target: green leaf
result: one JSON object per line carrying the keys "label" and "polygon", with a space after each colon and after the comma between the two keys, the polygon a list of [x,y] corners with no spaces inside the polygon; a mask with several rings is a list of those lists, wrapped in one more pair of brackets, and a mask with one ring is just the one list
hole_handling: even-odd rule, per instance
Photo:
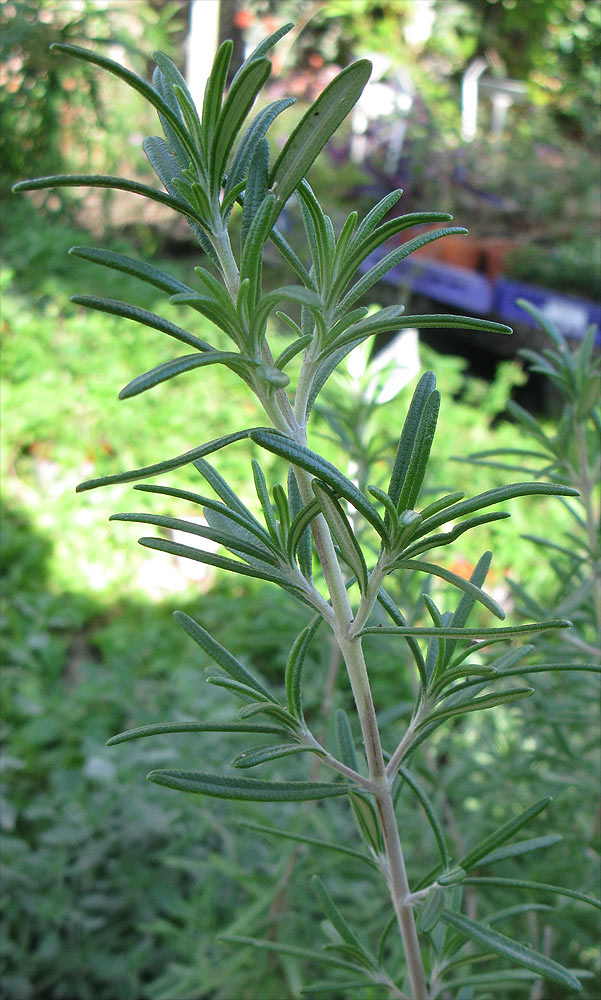
{"label": "green leaf", "polygon": [[[263,253],[263,249],[273,223],[273,212],[274,200],[273,195],[268,194],[260,204],[254,216],[245,240],[240,269],[240,275],[241,281],[248,279],[250,283],[249,294],[249,306],[252,311],[260,296]],[[258,346],[258,341],[252,345],[256,350]],[[253,330],[257,331],[256,323]]]}
{"label": "green leaf", "polygon": [[406,473],[396,506],[399,511],[410,510],[414,509],[421,491],[436,427],[440,405],[440,394],[437,390],[433,390],[425,402],[417,430]]}
{"label": "green leaf", "polygon": [[[346,311],[390,270],[412,253],[433,242],[445,236],[467,234],[467,229],[459,227],[446,227],[433,232],[422,234],[396,248],[388,253],[365,273],[353,286],[340,302],[338,308],[340,312]],[[405,217],[394,221],[399,223],[393,229],[390,235],[422,220],[418,216],[415,220],[410,217]],[[389,233],[382,234],[382,240],[377,240],[377,230],[372,241],[377,245],[388,237]],[[372,249],[371,245],[358,255],[360,258],[368,256]],[[361,260],[353,260],[353,269],[359,264]],[[504,329],[496,332],[508,332]]]}
{"label": "green leaf", "polygon": [[207,318],[220,329],[224,331],[238,346],[242,346],[243,340],[242,327],[237,314],[230,301],[225,309],[221,303],[211,296],[205,296],[193,291],[177,293],[171,297],[171,303],[175,305],[187,305]]}
{"label": "green leaf", "polygon": [[321,300],[314,290],[294,285],[274,289],[262,296],[253,313],[252,319],[253,325],[257,330],[262,331],[271,311],[282,301],[289,301],[315,310],[321,308]]}
{"label": "green leaf", "polygon": [[551,846],[563,840],[562,834],[552,834],[544,836],[532,838],[494,850],[478,860],[478,869],[509,858],[516,857],[534,850]]}
{"label": "green leaf", "polygon": [[312,800],[348,794],[348,786],[341,783],[324,783],[305,781],[275,782],[237,776],[232,777],[187,770],[178,770],[167,769],[151,771],[147,776],[149,781],[175,789],[219,798],[269,802],[297,801]]}
{"label": "green leaf", "polygon": [[259,697],[261,700],[261,704],[272,704],[268,700],[257,693],[255,689],[230,678],[214,674],[216,675],[209,675],[206,679],[209,684],[223,688],[245,702],[245,706],[250,702],[254,705]]}
{"label": "green leaf", "polygon": [[[300,547],[307,538],[307,534],[309,526],[314,517],[318,516],[322,512],[319,503],[316,499],[306,505],[294,516],[290,526],[287,543],[288,553],[291,560],[297,551],[299,551],[299,564],[300,562]],[[309,549],[310,556],[310,535],[308,539]]]}
{"label": "green leaf", "polygon": [[279,40],[291,31],[295,27],[294,22],[287,22],[274,32],[262,40],[249,55],[238,72],[245,68],[249,63],[262,57],[272,48],[276,45]]}
{"label": "green leaf", "polygon": [[501,886],[526,889],[547,892],[572,898],[592,906],[597,909],[601,909],[601,901],[595,898],[580,892],[563,887],[519,879],[501,877],[483,876],[474,876],[465,879],[466,884],[477,884],[495,886]]}
{"label": "green leaf", "polygon": [[461,590],[474,601],[478,601],[500,619],[505,619],[505,612],[495,600],[471,582],[461,577],[449,570],[441,566],[420,560],[400,558],[391,563],[390,569],[405,569],[414,570],[441,578]]}
{"label": "green leaf", "polygon": [[356,577],[362,594],[366,593],[368,587],[369,577],[367,567],[362,551],[351,526],[341,506],[338,502],[334,493],[318,479],[313,479],[312,487],[329,528],[338,544],[344,559]]}
{"label": "green leaf", "polygon": [[410,541],[403,553],[403,557],[408,558],[432,549],[450,544],[463,534],[472,529],[498,520],[507,519],[511,515],[506,512],[492,512],[472,517],[457,523],[451,531],[429,536],[419,541],[421,534],[420,525],[416,524],[412,536],[414,540],[417,535],[418,541]]}
{"label": "green leaf", "polygon": [[69,299],[76,304],[128,319],[167,334],[177,340],[202,352],[214,350],[211,346],[180,327],[147,310],[120,301],[85,295],[74,295]]}
{"label": "green leaf", "polygon": [[253,363],[238,353],[214,351],[207,351],[201,354],[185,355],[165,362],[145,373],[136,377],[120,390],[118,398],[123,399],[131,398],[142,393],[179,375],[195,369],[213,364],[222,364],[239,375],[247,382],[250,377],[250,370]]}
{"label": "green leaf", "polygon": [[193,290],[177,279],[148,263],[136,260],[126,255],[99,248],[95,248],[80,246],[73,246],[69,251],[70,255],[113,269],[137,278],[167,293],[174,294],[181,292],[192,292]]}
{"label": "green leaf", "polygon": [[270,179],[270,186],[276,197],[276,209],[279,213],[327,141],[336,130],[358,100],[371,72],[371,64],[366,60],[360,60],[343,70],[326,88],[310,107],[289,137],[273,167]]}
{"label": "green leaf", "polygon": [[285,671],[285,686],[288,711],[301,722],[304,722],[301,688],[302,670],[311,641],[322,621],[321,617],[317,617],[312,624],[304,628],[295,639],[288,658]]}
{"label": "green leaf", "polygon": [[221,109],[217,123],[211,151],[210,166],[210,174],[213,193],[217,193],[221,184],[228,157],[235,139],[257,96],[270,74],[271,65],[268,59],[259,58],[253,61],[240,71],[231,85],[226,99]]}
{"label": "green leaf", "polygon": [[305,287],[309,289],[315,290],[315,282],[313,278],[309,273],[298,256],[277,228],[273,227],[270,236],[271,240],[274,244],[285,261],[291,269],[300,279]]}
{"label": "green leaf", "polygon": [[289,559],[292,563],[296,554],[299,567],[302,573],[308,581],[312,581],[312,551],[310,530],[309,525],[291,540],[292,527],[303,508],[303,504],[294,469],[290,466],[288,472],[287,480],[288,486],[288,497],[290,513],[292,520],[288,530],[287,542]]}
{"label": "green leaf", "polygon": [[392,474],[388,488],[388,494],[397,509],[402,487],[406,477],[413,449],[418,427],[428,399],[435,388],[436,382],[434,374],[428,370],[420,379],[416,386],[402,430],[393,466]]}
{"label": "green leaf", "polygon": [[432,636],[442,638],[448,637],[461,639],[478,638],[483,638],[491,636],[503,636],[508,637],[525,633],[545,631],[551,629],[571,627],[572,623],[566,620],[550,620],[545,622],[494,628],[456,628],[447,626],[443,628],[404,626],[377,625],[364,627],[357,635],[374,634],[390,634],[394,635],[427,637]]}
{"label": "green leaf", "polygon": [[251,225],[261,205],[267,196],[267,188],[269,159],[270,155],[269,144],[266,139],[261,139],[256,145],[249,168],[243,207],[241,233],[241,247],[244,248]]}
{"label": "green leaf", "polygon": [[431,712],[423,720],[418,729],[422,729],[434,722],[438,723],[450,717],[491,708],[528,697],[534,695],[534,688],[514,688],[498,693],[486,694],[480,697]]}
{"label": "green leaf", "polygon": [[204,723],[191,721],[189,722],[171,722],[151,724],[125,731],[110,738],[106,741],[106,746],[111,746],[156,735],[181,733],[202,732],[234,732],[264,734],[281,735],[286,731],[278,727],[264,723],[253,724],[242,722],[210,722]]}
{"label": "green leaf", "polygon": [[335,721],[337,742],[341,759],[346,766],[358,771],[359,767],[349,721],[346,712],[340,707],[336,712]]}
{"label": "green leaf", "polygon": [[17,182],[12,189],[14,193],[60,187],[94,187],[121,190],[148,198],[175,210],[200,226],[206,228],[205,222],[192,207],[188,202],[181,198],[175,198],[170,195],[141,183],[123,178],[103,175],[51,175]]}
{"label": "green leaf", "polygon": [[445,906],[444,895],[444,891],[435,885],[428,893],[419,914],[418,929],[423,933],[428,933],[433,930],[439,921]]}
{"label": "green leaf", "polygon": [[239,769],[251,768],[272,760],[303,752],[319,752],[310,747],[300,745],[297,743],[284,743],[268,746],[260,746],[252,747],[236,755],[231,762],[232,766]]}
{"label": "green leaf", "polygon": [[520,829],[547,808],[551,801],[552,797],[544,797],[517,815],[509,820],[483,841],[467,853],[458,863],[462,867],[467,871],[476,866],[480,860],[508,840]]}
{"label": "green leaf", "polygon": [[384,843],[380,823],[374,805],[370,798],[357,792],[351,791],[349,797],[353,814],[360,832],[365,840],[376,854],[384,854]]}
{"label": "green leaf", "polygon": [[351,928],[336,905],[319,876],[315,875],[311,879],[313,887],[324,913],[344,941],[355,949],[365,965],[372,969],[376,968],[376,964],[360,940]]}
{"label": "green leaf", "polygon": [[[386,592],[383,588],[380,588],[377,599],[379,604],[383,607],[396,625],[403,628],[407,628],[407,622],[402,613],[393,600]],[[405,636],[406,642],[411,651],[419,673],[422,689],[427,688],[428,680],[424,659],[420,647],[414,637],[410,636]]]}
{"label": "green leaf", "polygon": [[[248,509],[231,488],[224,479],[210,463],[202,457],[194,462],[195,467],[229,509],[236,511],[244,517],[253,522],[260,527],[259,523],[253,516]],[[268,537],[266,532],[261,527],[261,531]]]}
{"label": "green leaf", "polygon": [[249,577],[265,580],[281,585],[286,584],[288,588],[294,589],[291,583],[281,574],[265,570],[258,566],[227,558],[208,551],[198,549],[187,545],[183,545],[166,539],[151,537],[138,538],[138,543],[145,547],[165,552],[183,558],[187,558]]}
{"label": "green leaf", "polygon": [[538,495],[551,495],[571,497],[579,495],[578,491],[568,486],[538,482],[522,482],[494,488],[452,505],[445,510],[423,520],[417,531],[417,538],[427,534],[432,530],[449,521],[466,514],[470,514],[485,507],[511,499],[523,496]]}
{"label": "green leaf", "polygon": [[413,791],[423,808],[434,835],[441,856],[441,860],[444,867],[448,867],[449,859],[444,834],[441,823],[436,814],[432,803],[427,795],[413,775],[403,766],[399,764],[398,772]]}
{"label": "green leaf", "polygon": [[273,541],[267,533],[248,511],[243,515],[237,509],[233,510],[216,501],[192,492],[175,488],[145,484],[134,485],[135,490],[159,494],[185,500],[202,506],[228,520],[233,530],[238,527],[249,533],[270,549],[272,553],[277,554],[278,549],[274,546]]}
{"label": "green leaf", "polygon": [[225,188],[225,196],[228,197],[235,187],[243,181],[257,145],[265,135],[275,118],[295,102],[295,98],[283,98],[270,104],[260,112],[257,115],[247,128],[235,151],[230,168]]}
{"label": "green leaf", "polygon": [[127,482],[150,477],[172,469],[178,468],[191,463],[238,440],[249,437],[250,429],[222,436],[174,458],[157,463],[153,465],[122,473],[100,477],[95,479],[85,481],[76,487],[76,492],[81,492],[101,486]]}
{"label": "green leaf", "polygon": [[463,915],[445,910],[440,919],[470,940],[484,947],[495,954],[509,959],[518,965],[538,974],[543,978],[551,980],[581,993],[582,988],[579,982],[569,971],[550,959],[482,924],[478,924]]}
{"label": "green leaf", "polygon": [[179,117],[161,97],[156,90],[144,80],[118,63],[91,50],[65,43],[54,43],[50,46],[50,50],[67,54],[99,66],[117,76],[142,95],[168,122],[187,151],[192,161],[196,161],[196,149],[187,134]]}
{"label": "green leaf", "polygon": [[294,833],[274,827],[261,825],[247,820],[238,820],[238,825],[242,826],[253,831],[294,841],[308,844],[308,845],[343,854],[366,863],[371,867],[378,868],[377,864],[367,855],[361,852],[345,846],[320,839]]}
{"label": "green leaf", "polygon": [[248,541],[244,535],[231,533],[216,529],[211,525],[205,525],[170,516],[157,515],[150,513],[119,513],[111,515],[109,520],[151,524],[209,539],[223,545],[239,554],[244,554],[265,563],[276,566],[278,562],[271,552]]}
{"label": "green leaf", "polygon": [[[274,362],[276,368],[283,370],[295,356],[307,347],[311,342],[313,338],[309,335],[305,335],[292,342],[288,347],[284,349]],[[281,312],[275,315],[282,316]]]}
{"label": "green leaf", "polygon": [[202,121],[203,131],[206,148],[209,149],[213,140],[222,103],[223,95],[234,46],[231,40],[227,39],[220,46],[215,56],[209,77],[206,83],[202,111]]}
{"label": "green leaf", "polygon": [[177,622],[187,633],[203,650],[216,663],[232,678],[252,688],[272,702],[273,698],[268,689],[262,682],[258,680],[228,651],[223,647],[198,623],[184,612],[177,611],[173,614]]}
{"label": "green leaf", "polygon": [[280,433],[269,430],[252,430],[250,437],[256,444],[286,459],[293,465],[298,466],[313,474],[350,502],[372,525],[381,536],[385,534],[383,522],[375,508],[357,488],[329,462],[314,452],[297,443]]}

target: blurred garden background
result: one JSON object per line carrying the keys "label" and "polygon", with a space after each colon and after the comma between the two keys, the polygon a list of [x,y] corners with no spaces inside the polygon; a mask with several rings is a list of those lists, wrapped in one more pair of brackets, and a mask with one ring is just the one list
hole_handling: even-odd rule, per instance
{"label": "blurred garden background", "polygon": [[[374,80],[359,111],[323,152],[309,177],[336,228],[353,207],[362,215],[390,189],[403,187],[402,211],[449,211],[470,236],[442,240],[392,283],[369,292],[368,306],[406,302],[411,313],[449,311],[505,319],[517,296],[530,297],[563,329],[576,351],[591,321],[599,334],[601,287],[601,197],[599,182],[601,4],[582,0],[327,0],[6,0],[2,6],[0,109],[2,240],[2,541],[3,743],[0,818],[3,837],[0,996],[4,1000],[241,1000],[298,998],[315,971],[293,957],[235,949],[217,936],[237,932],[312,945],[321,916],[303,886],[321,858],[238,825],[265,821],[265,810],[173,794],[144,782],[148,769],[165,765],[216,768],[239,749],[235,738],[181,736],[106,749],[106,738],[130,726],[167,719],[206,718],[228,708],[220,690],[204,683],[209,664],[170,618],[174,609],[186,610],[235,653],[277,684],[283,678],[284,652],[305,622],[303,611],[279,591],[138,547],[133,526],[106,520],[119,509],[167,512],[162,498],[117,486],[75,496],[80,480],[152,463],[158,455],[175,455],[237,427],[241,410],[255,424],[254,401],[217,366],[125,403],[116,399],[122,385],[166,356],[163,337],[117,317],[84,311],[68,300],[72,293],[102,294],[136,303],[178,322],[177,308],[125,274],[98,271],[67,252],[73,245],[102,246],[155,262],[186,281],[203,256],[190,230],[161,207],[129,195],[81,189],[10,195],[11,185],[22,178],[62,172],[117,174],[154,183],[140,143],[158,128],[138,94],[84,64],[48,52],[54,40],[88,45],[148,76],[151,50],[162,49],[197,81],[205,68],[189,44],[191,30],[206,49],[220,36],[235,39],[234,70],[260,38],[290,19],[297,25],[277,51],[269,99],[292,94],[298,102],[277,121],[272,142],[278,143],[339,68],[364,55],[374,59]],[[350,364],[315,417],[314,439],[333,461],[383,484],[418,370],[435,370],[444,406],[428,487],[433,493],[483,490],[503,482],[503,473],[490,464],[457,462],[471,453],[522,444],[509,399],[535,413],[550,440],[560,433],[565,413],[557,389],[541,370],[531,374],[518,349],[544,346],[542,336],[519,309],[510,315],[514,339],[430,329],[388,351],[388,406],[373,406],[369,370]],[[555,801],[532,835],[559,834],[535,864],[537,880],[599,895],[598,686],[592,672],[536,683],[539,694],[516,709],[499,710],[442,731],[416,768],[452,828],[456,851],[495,822],[487,776],[494,763],[511,803],[552,793]],[[585,516],[552,497],[506,504],[513,516],[448,550],[449,568],[468,576],[484,549],[494,550],[492,586],[510,621],[557,616],[575,618],[573,638],[535,639],[534,658],[598,660],[598,630],[590,579],[573,557]],[[536,898],[541,910],[516,915],[514,935],[586,974],[585,997],[600,997],[598,925],[590,909],[570,899]],[[412,679],[403,671],[393,639],[379,638],[373,687],[383,726],[392,731],[412,703]],[[327,872],[341,905],[359,906],[364,926],[382,930],[383,889],[350,863],[334,861]],[[331,840],[350,840],[343,806],[279,807],[267,820]],[[327,735],[333,707],[351,703],[329,650],[311,662],[313,702],[307,707]],[[220,452],[215,464],[251,506],[250,446],[245,443]],[[410,802],[402,803],[411,870],[428,871],[432,850]],[[518,981],[490,994],[505,1000],[563,1000],[562,987]],[[173,487],[197,488],[195,469],[184,468],[163,479]],[[302,247],[300,220],[292,205],[285,218],[287,239]],[[273,286],[291,281],[273,255],[264,278]],[[555,539],[554,562],[542,557],[531,535]],[[521,877],[520,858],[506,862],[505,874]],[[496,906],[516,902],[492,888]],[[359,1000],[383,995],[366,988]]]}

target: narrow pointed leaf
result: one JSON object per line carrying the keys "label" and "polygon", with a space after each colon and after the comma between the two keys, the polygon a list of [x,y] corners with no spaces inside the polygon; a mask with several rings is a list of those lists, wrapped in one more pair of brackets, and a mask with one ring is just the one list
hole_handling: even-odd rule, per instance
{"label": "narrow pointed leaf", "polygon": [[421,729],[435,722],[438,724],[448,718],[477,711],[493,708],[499,705],[516,701],[534,695],[534,688],[515,688],[498,693],[487,694],[467,701],[434,711],[428,714],[418,728]]}
{"label": "narrow pointed leaf", "polygon": [[295,98],[283,98],[271,103],[258,114],[247,128],[238,145],[232,160],[225,188],[226,197],[230,194],[236,185],[243,181],[256,147],[260,140],[264,137],[275,118],[295,102]]}
{"label": "narrow pointed leaf", "polygon": [[76,492],[81,492],[101,486],[127,482],[150,477],[191,463],[238,440],[249,437],[250,429],[222,436],[174,458],[157,463],[153,465],[126,472],[101,477],[83,482],[76,487]]}
{"label": "narrow pointed leaf", "polygon": [[107,250],[81,246],[73,246],[69,251],[70,255],[113,269],[137,278],[169,294],[175,294],[179,292],[193,292],[191,288],[184,283],[150,264],[142,261],[138,261],[128,256]]}
{"label": "narrow pointed leaf", "polygon": [[244,248],[251,225],[260,207],[267,195],[267,189],[269,158],[270,154],[269,145],[266,139],[261,139],[257,144],[249,167],[243,207],[241,233],[241,246]]}
{"label": "narrow pointed leaf", "polygon": [[547,892],[552,894],[565,896],[587,904],[601,910],[601,901],[584,893],[559,886],[518,879],[487,876],[466,877],[465,884],[477,884],[495,886],[503,886],[511,888],[519,888]]}
{"label": "narrow pointed leaf", "polygon": [[313,474],[350,502],[372,525],[381,536],[385,534],[384,525],[376,509],[358,489],[329,462],[317,454],[277,432],[266,430],[251,431],[251,438],[255,443]]}
{"label": "narrow pointed leaf", "polygon": [[120,64],[91,50],[65,43],[54,43],[49,47],[54,51],[67,54],[99,66],[117,76],[142,95],[169,123],[174,130],[185,147],[192,153],[191,158],[194,161],[194,148],[185,132],[182,122],[169,105],[165,102],[154,88],[143,79]]}
{"label": "narrow pointed leaf", "polygon": [[221,184],[228,157],[235,139],[260,90],[270,75],[271,65],[268,59],[259,58],[240,71],[232,85],[221,110],[217,124],[211,154],[210,173],[215,193]]}
{"label": "narrow pointed leaf", "polygon": [[412,774],[404,767],[400,764],[398,772],[413,791],[423,808],[434,835],[441,857],[441,861],[445,868],[448,867],[449,861],[445,838],[441,823],[436,814],[433,805],[426,793]]}
{"label": "narrow pointed leaf", "polygon": [[434,374],[428,371],[420,379],[415,389],[403,427],[395,458],[391,477],[387,492],[397,508],[402,487],[406,477],[418,427],[427,401],[434,390],[436,383]]}
{"label": "narrow pointed leaf", "polygon": [[476,866],[481,859],[507,841],[520,829],[547,808],[551,801],[551,797],[546,797],[539,800],[505,823],[492,834],[465,855],[458,863],[467,871]]}
{"label": "narrow pointed leaf", "polygon": [[61,187],[94,187],[121,190],[148,198],[175,210],[201,226],[206,228],[204,221],[192,207],[181,197],[177,198],[144,184],[124,178],[102,175],[75,175],[52,175],[21,181],[15,184],[12,189],[15,193]]}
{"label": "narrow pointed leaf", "polygon": [[249,362],[245,362],[241,355],[232,352],[206,351],[201,354],[187,355],[172,359],[137,377],[120,390],[118,398],[123,399],[131,398],[189,371],[215,364],[222,364],[246,379],[250,378]]}
{"label": "narrow pointed leaf", "polygon": [[464,592],[473,602],[477,601],[493,613],[501,620],[505,618],[505,612],[495,600],[470,581],[441,566],[420,560],[414,559],[397,559],[392,564],[392,568],[415,570],[443,579]]}
{"label": "narrow pointed leaf", "polygon": [[327,141],[336,130],[358,100],[371,72],[371,64],[366,60],[360,60],[343,70],[325,89],[305,114],[288,139],[273,168],[270,179],[270,186],[276,197],[276,207],[279,212],[296,188]]}
{"label": "narrow pointed leaf", "polygon": [[[371,288],[390,270],[412,253],[433,242],[448,235],[458,235],[467,234],[467,229],[458,227],[449,227],[420,235],[389,252],[363,275],[353,286],[340,302],[339,307],[340,311],[345,311]],[[404,227],[416,223],[407,221],[405,225],[399,224],[396,228],[397,233]],[[371,251],[371,247],[365,250],[365,258]],[[497,332],[509,332],[505,329]]]}
{"label": "narrow pointed leaf", "polygon": [[178,770],[166,769],[152,771],[147,776],[149,781],[175,789],[219,798],[269,802],[296,801],[311,800],[344,795],[348,793],[348,787],[340,783],[324,783],[304,781],[276,782],[238,776],[232,777],[187,770]]}
{"label": "narrow pointed leaf", "polygon": [[478,860],[478,869],[509,858],[520,856],[531,851],[551,846],[563,840],[562,834],[550,834],[542,837],[532,838],[502,847],[492,851]]}
{"label": "narrow pointed leaf", "polygon": [[151,537],[144,537],[137,540],[144,547],[159,550],[183,558],[187,558],[249,577],[270,581],[279,585],[285,583],[291,588],[292,584],[281,574],[263,569],[257,565],[252,565],[215,554],[215,553],[180,544],[166,539]]}
{"label": "narrow pointed leaf", "polygon": [[475,638],[483,638],[491,636],[510,636],[559,628],[570,628],[572,623],[566,620],[549,620],[545,622],[493,628],[457,628],[446,626],[439,628],[408,626],[392,626],[388,625],[366,626],[357,635],[374,634],[390,634],[394,635],[427,637],[431,636],[443,638],[447,637],[464,639]]}
{"label": "narrow pointed leaf", "polygon": [[287,22],[274,32],[262,40],[248,56],[238,72],[239,72],[253,61],[261,58],[277,44],[279,40],[291,31],[295,27],[294,22]]}
{"label": "narrow pointed leaf", "polygon": [[[403,628],[407,627],[407,623],[402,613],[393,600],[386,592],[383,588],[380,588],[377,599],[379,604],[384,608],[395,624],[397,626]],[[422,652],[415,638],[411,636],[406,636],[406,642],[410,649],[416,664],[420,678],[422,688],[426,689],[428,682],[427,672]]]}
{"label": "narrow pointed leaf", "polygon": [[276,726],[265,723],[227,722],[210,722],[204,723],[192,721],[188,722],[172,722],[151,724],[125,731],[110,738],[106,742],[107,747],[152,736],[166,734],[206,732],[231,732],[283,735],[286,731]]}
{"label": "narrow pointed leaf", "polygon": [[435,885],[428,893],[425,900],[419,915],[418,926],[419,930],[423,933],[428,933],[434,929],[440,918],[445,907],[444,895],[444,891]]}
{"label": "narrow pointed leaf", "polygon": [[368,586],[368,571],[362,551],[347,517],[332,491],[323,485],[318,479],[312,481],[312,488],[319,502],[323,514],[333,535],[337,542],[344,558],[356,577],[362,593],[365,594]]}
{"label": "narrow pointed leaf", "polygon": [[301,721],[303,721],[302,695],[301,690],[302,670],[311,641],[321,622],[321,618],[317,617],[313,623],[302,630],[295,640],[287,661],[285,673],[285,686],[288,711]]}
{"label": "narrow pointed leaf", "polygon": [[[299,549],[299,565],[300,563],[300,546],[307,537],[307,531],[312,520],[322,512],[319,503],[316,498],[315,500],[304,506],[294,518],[290,527],[287,544],[290,558],[292,558]],[[310,537],[309,540],[308,538],[310,551]]]}
{"label": "narrow pointed leaf", "polygon": [[493,953],[509,959],[518,965],[538,974],[543,978],[551,980],[578,992],[582,990],[580,983],[569,971],[550,959],[482,924],[479,924],[460,914],[446,910],[441,916],[441,920],[462,934],[469,940],[483,946]]}
{"label": "narrow pointed leaf", "polygon": [[252,747],[236,755],[231,762],[232,766],[238,769],[244,769],[253,767],[273,760],[303,752],[317,752],[310,747],[288,742],[275,745]]}
{"label": "narrow pointed leaf", "polygon": [[343,854],[366,863],[372,867],[377,867],[376,863],[368,855],[338,843],[334,843],[320,839],[295,833],[275,827],[267,826],[244,820],[239,820],[238,825],[257,832],[298,842],[308,844],[308,845]]}
{"label": "narrow pointed leaf", "polygon": [[223,647],[198,623],[184,612],[177,611],[173,613],[177,622],[187,633],[230,677],[250,687],[268,699],[273,700],[272,696],[267,688],[228,651]]}
{"label": "narrow pointed leaf", "polygon": [[359,767],[356,753],[355,746],[347,714],[343,709],[339,708],[336,712],[335,722],[336,726],[336,734],[339,751],[341,759],[347,766],[358,772]]}
{"label": "narrow pointed leaf", "polygon": [[371,959],[365,948],[360,940],[351,928],[334,902],[323,881],[315,874],[311,880],[318,899],[325,914],[339,934],[343,941],[355,948],[358,954],[368,966],[373,968],[375,963]]}
{"label": "narrow pointed leaf", "polygon": [[206,84],[202,112],[202,123],[205,142],[208,149],[212,143],[223,100],[223,95],[234,46],[230,39],[226,39],[220,46],[215,56],[209,77]]}
{"label": "narrow pointed leaf", "polygon": [[443,524],[458,517],[478,511],[485,507],[511,499],[523,496],[538,495],[551,495],[571,497],[579,495],[577,490],[565,485],[536,482],[522,482],[494,488],[450,506],[445,510],[425,519],[419,527],[418,536],[424,535]]}
{"label": "narrow pointed leaf", "polygon": [[213,350],[210,345],[178,326],[147,310],[120,301],[85,295],[73,295],[70,300],[76,304],[125,318],[165,333],[177,340],[202,352]]}
{"label": "narrow pointed leaf", "polygon": [[401,511],[414,509],[421,491],[424,479],[436,428],[440,405],[440,394],[437,390],[433,390],[425,403],[404,480],[397,503],[397,509]]}
{"label": "narrow pointed leaf", "polygon": [[277,565],[276,558],[267,550],[249,542],[243,537],[215,529],[209,525],[204,525],[169,516],[157,515],[147,512],[142,513],[120,513],[111,515],[110,520],[152,524],[172,530],[183,532],[212,540],[221,544],[228,548],[236,550],[236,554],[242,553],[273,566]]}

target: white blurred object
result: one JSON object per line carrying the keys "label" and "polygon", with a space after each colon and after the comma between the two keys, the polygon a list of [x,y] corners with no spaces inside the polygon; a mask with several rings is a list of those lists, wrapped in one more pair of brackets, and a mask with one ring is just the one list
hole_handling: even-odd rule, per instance
{"label": "white blurred object", "polygon": [[210,73],[214,57],[217,50],[219,24],[220,0],[190,0],[189,32],[187,42],[186,69],[186,81],[194,102],[199,110],[202,106],[205,85]]}
{"label": "white blurred object", "polygon": [[373,65],[372,74],[352,112],[351,123],[351,138],[350,157],[355,162],[361,162],[365,159],[367,147],[367,129],[372,122],[389,122],[389,129],[384,170],[391,173],[395,170],[403,145],[407,124],[407,116],[413,104],[415,89],[410,77],[405,71],[396,71],[388,80],[384,79],[391,67],[390,59],[380,53],[369,55]]}
{"label": "white blurred object", "polygon": [[470,64],[462,78],[462,137],[464,141],[471,142],[475,139],[477,132],[479,99],[481,94],[489,97],[492,103],[491,135],[497,136],[501,134],[504,128],[508,111],[512,104],[524,102],[526,95],[526,87],[523,82],[493,77],[482,78],[482,75],[489,66],[488,59],[479,57]]}
{"label": "white blurred object", "polygon": [[346,364],[349,375],[355,380],[367,378],[364,393],[367,400],[379,404],[389,402],[403,389],[420,370],[418,330],[410,327],[398,334],[380,351],[370,360],[371,343],[366,341],[353,350],[347,359]]}

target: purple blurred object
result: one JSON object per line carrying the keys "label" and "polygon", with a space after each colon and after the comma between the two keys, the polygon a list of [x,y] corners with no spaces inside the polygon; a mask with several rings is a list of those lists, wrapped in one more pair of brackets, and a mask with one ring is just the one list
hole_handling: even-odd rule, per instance
{"label": "purple blurred object", "polygon": [[549,320],[553,321],[567,338],[582,339],[591,324],[596,328],[595,343],[601,347],[601,306],[576,297],[554,292],[535,286],[512,280],[502,278],[495,281],[492,309],[500,318],[509,323],[516,322],[532,327],[537,327],[536,321],[516,304],[516,299],[524,298],[540,309]]}
{"label": "purple blurred object", "polygon": [[[482,317],[491,315],[509,324],[518,323],[528,327],[536,327],[537,323],[516,304],[516,299],[523,298],[537,306],[569,338],[581,340],[592,323],[595,327],[595,343],[601,347],[601,308],[598,304],[573,296],[553,292],[536,286],[501,278],[493,282],[478,272],[441,263],[437,261],[420,262],[407,259],[400,262],[381,279],[396,286],[404,285],[414,292],[462,310],[467,314]],[[381,250],[370,255],[359,268],[363,274],[384,255]]]}

